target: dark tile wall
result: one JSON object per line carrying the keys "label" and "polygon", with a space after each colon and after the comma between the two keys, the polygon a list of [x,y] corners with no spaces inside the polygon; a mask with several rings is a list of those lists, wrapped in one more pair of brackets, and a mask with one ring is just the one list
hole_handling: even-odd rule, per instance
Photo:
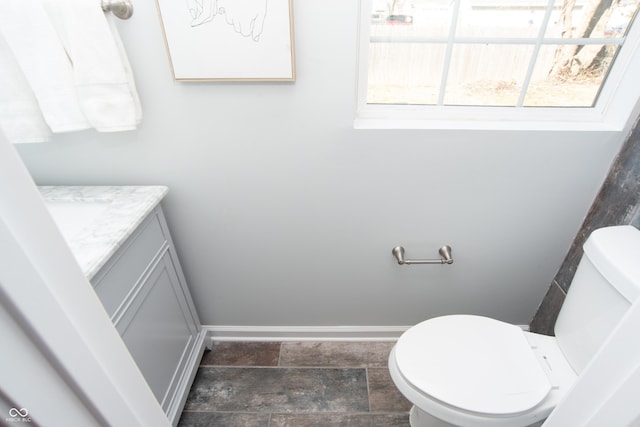
{"label": "dark tile wall", "polygon": [[531,331],[549,335],[553,335],[553,327],[582,255],[582,247],[586,239],[592,231],[598,228],[614,225],[626,225],[630,224],[640,228],[640,121],[637,121],[631,134],[623,146],[612,166],[606,179],[591,207],[562,265],[551,284],[541,304],[530,325]]}

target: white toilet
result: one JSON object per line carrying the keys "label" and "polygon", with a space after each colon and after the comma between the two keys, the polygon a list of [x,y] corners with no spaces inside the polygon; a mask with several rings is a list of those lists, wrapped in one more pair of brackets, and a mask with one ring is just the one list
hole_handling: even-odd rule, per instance
{"label": "white toilet", "polygon": [[640,231],[631,226],[616,226],[595,230],[584,244],[584,254],[577,270],[555,326],[555,337],[526,332],[516,326],[485,317],[469,315],[455,315],[433,318],[410,328],[399,339],[388,358],[391,377],[398,388],[413,405],[409,419],[413,427],[468,426],[507,426],[512,427],[541,425],[625,313],[640,292]]}

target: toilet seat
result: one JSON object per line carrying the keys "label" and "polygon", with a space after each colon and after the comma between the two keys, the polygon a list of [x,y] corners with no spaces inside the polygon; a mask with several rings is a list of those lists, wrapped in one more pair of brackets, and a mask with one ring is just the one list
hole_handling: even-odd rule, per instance
{"label": "toilet seat", "polygon": [[394,358],[399,373],[414,387],[431,398],[463,411],[484,416],[501,417],[524,413],[542,402],[552,389],[547,376],[534,355],[522,330],[516,326],[485,317],[468,315],[451,315],[427,320],[407,330],[399,339],[394,350]]}

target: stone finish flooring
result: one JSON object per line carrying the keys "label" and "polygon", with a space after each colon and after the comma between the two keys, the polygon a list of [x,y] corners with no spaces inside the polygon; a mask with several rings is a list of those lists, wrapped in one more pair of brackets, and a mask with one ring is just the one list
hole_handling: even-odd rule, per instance
{"label": "stone finish flooring", "polygon": [[190,392],[178,427],[206,427],[211,426],[234,427],[409,427],[408,412],[411,405],[394,386],[387,369],[387,358],[394,343],[390,342],[214,342],[212,351],[205,353]]}

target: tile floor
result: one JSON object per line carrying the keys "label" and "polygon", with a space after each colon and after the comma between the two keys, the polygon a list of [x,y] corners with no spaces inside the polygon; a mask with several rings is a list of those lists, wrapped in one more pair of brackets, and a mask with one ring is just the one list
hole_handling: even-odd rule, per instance
{"label": "tile floor", "polygon": [[178,427],[206,427],[211,426],[234,427],[409,427],[408,412],[411,405],[396,389],[388,373],[387,358],[393,344],[389,342],[215,342],[212,351],[205,353],[190,392]]}

